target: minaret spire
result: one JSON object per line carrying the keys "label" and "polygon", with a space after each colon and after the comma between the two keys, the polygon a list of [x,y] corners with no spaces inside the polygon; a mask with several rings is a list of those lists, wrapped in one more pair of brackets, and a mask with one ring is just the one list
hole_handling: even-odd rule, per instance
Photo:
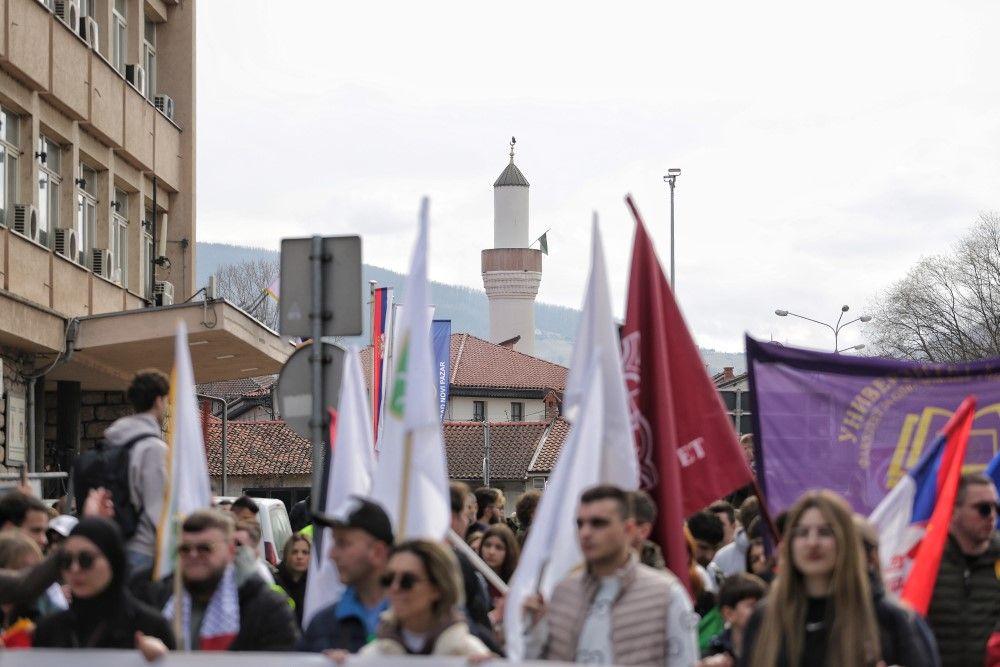
{"label": "minaret spire", "polygon": [[529,247],[529,182],[514,163],[516,138],[511,136],[509,146],[509,162],[494,183],[494,247],[482,250],[482,275],[490,309],[490,341],[498,343],[519,337],[515,350],[533,355],[535,338],[534,304],[542,274],[542,252]]}

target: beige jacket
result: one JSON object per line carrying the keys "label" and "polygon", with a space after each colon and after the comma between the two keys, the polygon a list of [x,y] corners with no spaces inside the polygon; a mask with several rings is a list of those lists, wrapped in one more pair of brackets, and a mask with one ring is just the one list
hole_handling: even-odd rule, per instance
{"label": "beige jacket", "polygon": [[[481,641],[470,633],[467,624],[457,616],[448,619],[437,629],[431,632],[428,640],[432,645],[431,655],[467,657],[477,655],[489,655],[490,651]],[[377,633],[377,638],[362,648],[358,655],[365,656],[385,656],[408,655],[409,653],[402,639],[400,626],[390,610],[383,615]]]}

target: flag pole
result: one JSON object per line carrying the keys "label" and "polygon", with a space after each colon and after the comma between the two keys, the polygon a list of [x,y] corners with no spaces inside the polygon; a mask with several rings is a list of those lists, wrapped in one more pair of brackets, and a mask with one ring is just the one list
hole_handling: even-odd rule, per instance
{"label": "flag pole", "polygon": [[503,595],[506,595],[509,589],[508,585],[504,582],[489,565],[485,563],[479,555],[459,536],[453,530],[449,529],[447,536],[447,540],[455,549],[467,557],[471,565],[482,574],[485,579]]}
{"label": "flag pole", "polygon": [[[173,630],[177,643],[183,647],[182,650],[189,651],[191,646],[185,644],[182,632],[183,630],[183,606],[182,596],[183,592],[182,571],[180,565],[180,551],[178,547],[174,554],[173,604]],[[175,534],[179,534],[182,523],[182,518],[180,514],[175,514],[174,520],[175,522],[174,528]]]}
{"label": "flag pole", "polygon": [[369,303],[370,307],[370,337],[372,348],[372,362],[371,367],[372,375],[370,383],[370,404],[372,407],[372,420],[373,438],[377,437],[376,427],[377,421],[375,414],[377,409],[376,396],[376,379],[378,376],[378,370],[376,360],[381,358],[380,350],[378,348],[379,343],[375,325],[375,310],[376,312],[375,296],[378,282],[375,280],[369,280],[370,294],[370,299]]}
{"label": "flag pole", "polygon": [[397,543],[402,542],[406,536],[406,528],[408,516],[408,506],[412,461],[413,438],[412,429],[408,429],[405,434],[403,452],[401,491],[399,503],[399,525],[396,538]]}

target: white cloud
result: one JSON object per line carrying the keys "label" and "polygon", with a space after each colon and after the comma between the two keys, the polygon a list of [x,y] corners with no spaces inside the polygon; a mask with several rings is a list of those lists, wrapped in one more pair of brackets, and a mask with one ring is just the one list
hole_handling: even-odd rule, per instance
{"label": "white cloud", "polygon": [[1000,100],[994,69],[1000,50],[989,29],[1000,17],[1000,6],[985,1],[949,6],[929,2],[841,3],[827,8],[805,3],[686,3],[506,2],[502,6],[471,3],[352,3],[213,0],[199,4],[199,238],[277,247],[280,237],[313,233],[363,233],[367,262],[405,271],[420,195],[432,196],[431,274],[434,279],[480,287],[479,251],[492,241],[492,182],[505,164],[508,136],[518,135],[518,163],[531,183],[532,230],[552,229],[540,300],[577,307],[583,295],[590,211],[600,211],[613,287],[622,305],[632,231],[621,197],[634,192],[664,260],[668,253],[667,196],[661,176],[669,166],[684,168],[677,189],[678,295],[700,344],[726,350],[740,349],[743,332],[815,346],[830,344],[824,330],[773,316],[776,306],[832,321],[845,301],[857,310],[882,286],[901,275],[920,255],[941,251],[972,222],[979,209],[1000,208],[996,195],[1000,169],[995,111]]}

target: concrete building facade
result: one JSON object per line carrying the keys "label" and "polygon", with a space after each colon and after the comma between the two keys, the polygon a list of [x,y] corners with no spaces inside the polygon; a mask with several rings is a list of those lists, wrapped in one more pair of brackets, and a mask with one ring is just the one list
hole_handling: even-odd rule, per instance
{"label": "concrete building facade", "polygon": [[24,464],[29,470],[66,470],[83,442],[95,440],[111,418],[126,413],[121,393],[137,370],[151,366],[170,372],[176,323],[183,319],[189,331],[198,382],[276,372],[287,353],[277,336],[224,300],[183,303],[195,293],[195,155],[196,147],[195,0],[6,0],[0,4],[0,408],[0,476]]}

